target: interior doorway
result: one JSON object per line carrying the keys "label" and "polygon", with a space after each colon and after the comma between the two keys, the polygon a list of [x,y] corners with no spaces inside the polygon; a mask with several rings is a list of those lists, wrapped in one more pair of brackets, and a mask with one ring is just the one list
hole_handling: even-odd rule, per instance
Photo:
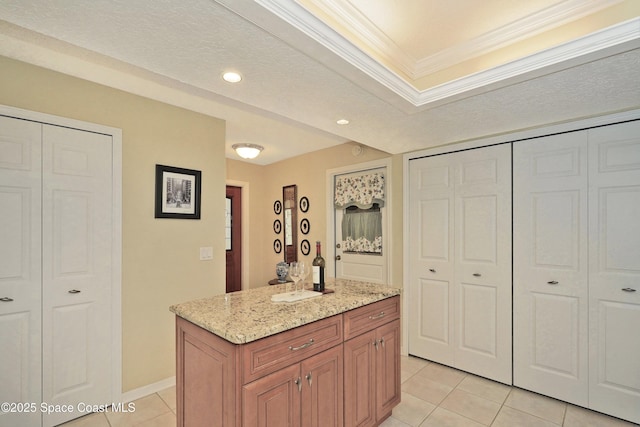
{"label": "interior doorway", "polygon": [[225,233],[226,247],[226,293],[242,290],[242,219],[242,188],[234,186],[226,186],[226,229]]}

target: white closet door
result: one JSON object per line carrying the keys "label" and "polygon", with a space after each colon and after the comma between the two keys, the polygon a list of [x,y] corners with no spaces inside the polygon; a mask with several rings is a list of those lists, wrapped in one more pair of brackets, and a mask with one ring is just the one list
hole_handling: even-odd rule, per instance
{"label": "white closet door", "polygon": [[414,160],[410,161],[410,229],[414,237],[410,243],[409,350],[411,354],[452,366],[507,383],[511,382],[511,167],[510,145],[495,146]]}
{"label": "white closet door", "polygon": [[41,237],[40,215],[41,207],[41,124],[5,117],[0,118],[0,402],[27,403],[39,404],[37,408],[29,407],[30,413],[0,412],[0,426],[33,426],[40,425],[39,403],[41,399]]}
{"label": "white closet door", "polygon": [[588,406],[588,271],[587,250],[588,246],[587,199],[587,132],[583,131],[552,136],[513,144],[514,298],[514,385],[583,406]]}
{"label": "white closet door", "polygon": [[590,338],[590,408],[640,423],[640,122],[629,123],[589,130],[589,195],[590,215],[589,220],[590,244],[589,248],[590,314],[589,320]]}
{"label": "white closet door", "polygon": [[448,365],[454,365],[454,302],[453,293],[454,261],[453,257],[454,185],[454,168],[453,155],[442,155],[413,160],[409,163],[410,183],[409,195],[410,199],[409,226],[412,236],[409,255],[410,260],[409,309],[409,338],[408,349],[410,354]]}
{"label": "white closet door", "polygon": [[[43,400],[50,404],[111,404],[111,310],[112,182],[112,141],[110,136],[53,126],[44,125],[43,137]],[[44,417],[44,426],[56,425],[80,414],[55,413]]]}
{"label": "white closet door", "polygon": [[480,149],[460,152],[455,181],[455,257],[454,287],[456,338],[455,360],[457,368],[509,384],[512,380],[512,291],[511,270],[512,262],[511,239],[511,144],[504,144]]}

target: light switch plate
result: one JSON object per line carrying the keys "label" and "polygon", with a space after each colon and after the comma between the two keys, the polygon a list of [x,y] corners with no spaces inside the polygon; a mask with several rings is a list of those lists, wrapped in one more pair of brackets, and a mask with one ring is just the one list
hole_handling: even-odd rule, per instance
{"label": "light switch plate", "polygon": [[211,247],[200,247],[200,260],[212,260],[213,258],[213,248]]}

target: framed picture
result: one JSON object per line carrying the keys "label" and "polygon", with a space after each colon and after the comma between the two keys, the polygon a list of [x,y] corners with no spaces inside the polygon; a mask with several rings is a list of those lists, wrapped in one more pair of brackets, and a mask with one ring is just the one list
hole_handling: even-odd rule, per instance
{"label": "framed picture", "polygon": [[301,243],[301,250],[302,254],[306,256],[309,255],[310,251],[310,242],[306,239],[304,239]]}
{"label": "framed picture", "polygon": [[274,250],[276,254],[280,254],[282,250],[282,244],[280,240],[281,239],[275,239],[273,245]]}
{"label": "framed picture", "polygon": [[280,234],[282,227],[282,225],[279,219],[276,219],[273,224],[273,228],[275,233],[278,234]]}
{"label": "framed picture", "polygon": [[282,205],[281,201],[277,200],[274,203],[274,213],[278,215],[282,212]]}
{"label": "framed picture", "polygon": [[309,201],[307,197],[305,196],[300,199],[300,208],[302,212],[306,213],[309,209]]}
{"label": "framed picture", "polygon": [[310,224],[308,219],[306,218],[305,218],[301,221],[300,226],[301,232],[306,235],[307,234],[309,233],[310,229]]}
{"label": "framed picture", "polygon": [[162,165],[156,165],[156,186],[155,209],[155,218],[167,218],[200,219],[201,196],[201,171],[180,168]]}

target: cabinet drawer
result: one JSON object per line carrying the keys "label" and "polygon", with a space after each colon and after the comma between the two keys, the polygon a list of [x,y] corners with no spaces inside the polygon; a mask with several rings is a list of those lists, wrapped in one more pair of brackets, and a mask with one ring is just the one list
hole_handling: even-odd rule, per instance
{"label": "cabinet drawer", "polygon": [[400,317],[400,299],[398,295],[378,302],[355,309],[344,313],[344,339],[347,340],[377,327]]}
{"label": "cabinet drawer", "polygon": [[339,344],[343,342],[343,324],[341,315],[336,315],[275,335],[252,342],[242,346],[243,357],[243,383],[246,384],[268,374],[307,358]]}

